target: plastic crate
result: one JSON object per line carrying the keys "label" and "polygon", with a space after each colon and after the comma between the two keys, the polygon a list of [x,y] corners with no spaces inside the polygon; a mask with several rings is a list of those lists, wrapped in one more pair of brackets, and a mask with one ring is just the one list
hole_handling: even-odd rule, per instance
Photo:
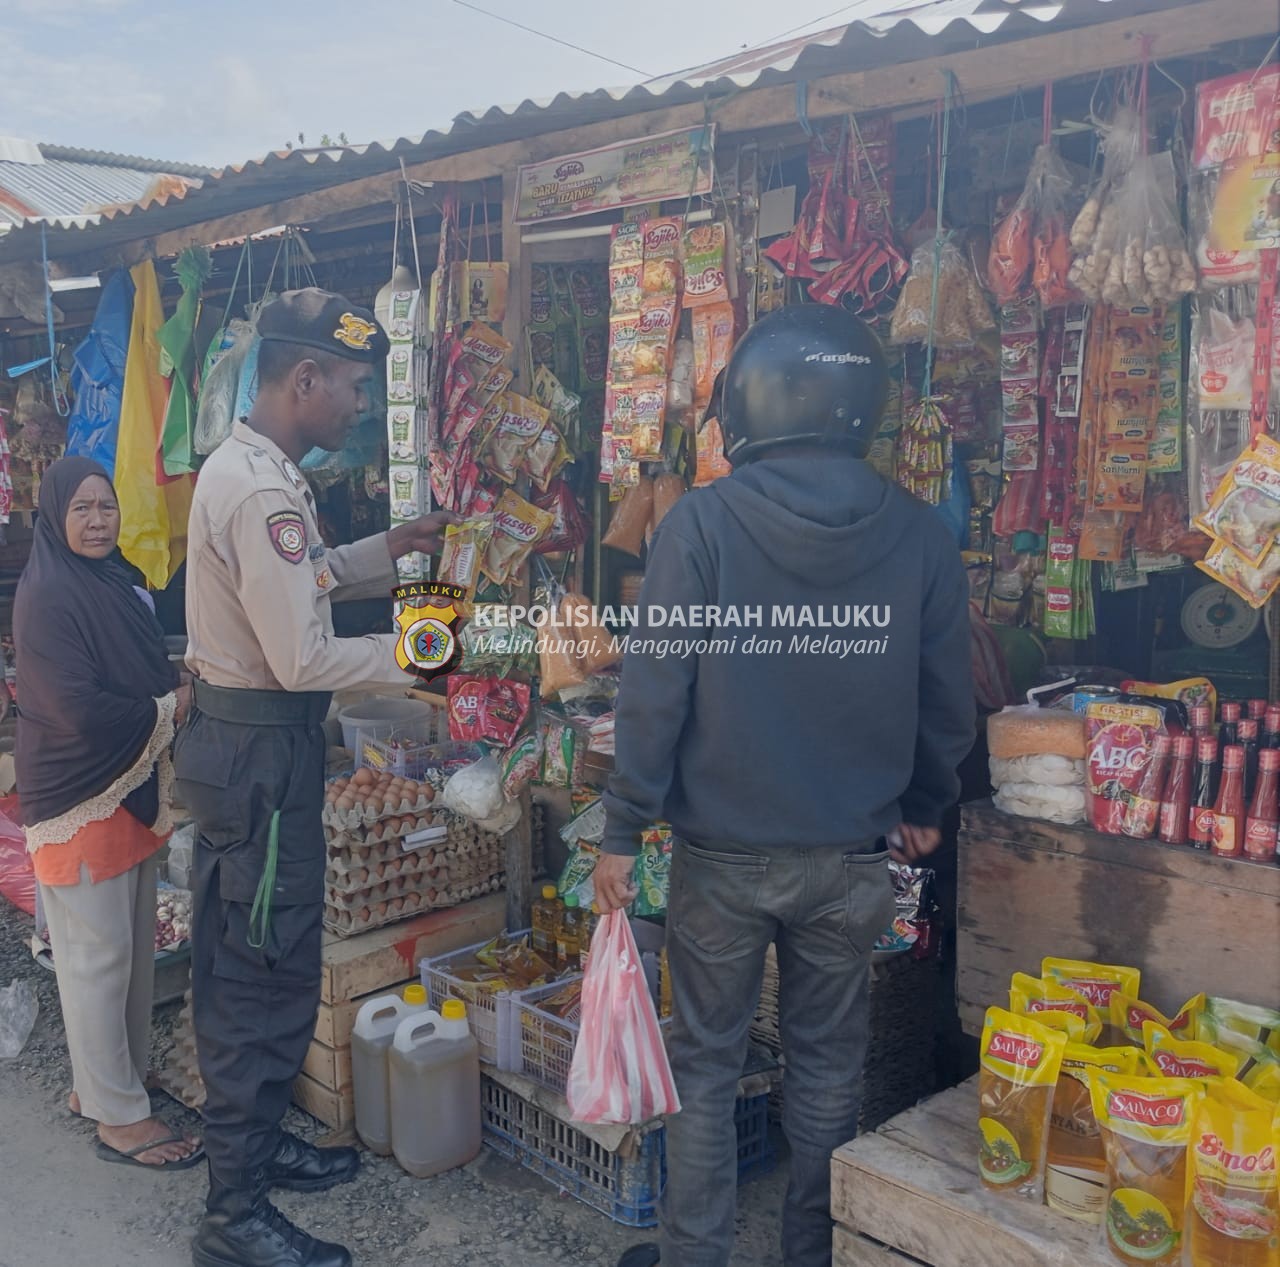
{"label": "plastic crate", "polygon": [[[544,1178],[564,1192],[622,1225],[638,1228],[655,1227],[665,1179],[665,1127],[658,1123],[641,1135],[638,1146],[625,1157],[609,1151],[576,1128],[489,1077],[482,1078],[482,1114],[485,1145]],[[768,1135],[768,1094],[738,1099],[735,1110],[739,1149],[739,1183],[771,1170],[775,1157]]]}
{"label": "plastic crate", "polygon": [[[450,970],[453,965],[470,959],[489,942],[481,942],[449,954],[422,960],[420,964],[421,982],[426,990],[431,1008],[438,1012],[447,998],[459,999],[467,1005],[471,1030],[478,1043],[480,1060],[506,1071],[516,1071],[519,1067],[519,1048],[514,1039],[514,1009],[525,1000],[536,1000],[549,996],[562,988],[568,979],[519,991],[487,991],[456,977]],[[531,930],[522,930],[508,936],[528,938]]]}
{"label": "plastic crate", "polygon": [[[506,1047],[514,1062],[509,1066],[501,1065],[561,1094],[566,1092],[569,1071],[580,1028],[578,1023],[557,1017],[541,1009],[538,1004],[546,997],[581,977],[568,977],[551,989],[524,992],[511,1005],[509,1013],[510,1037]],[[669,1029],[669,1018],[659,1022],[664,1039]]]}

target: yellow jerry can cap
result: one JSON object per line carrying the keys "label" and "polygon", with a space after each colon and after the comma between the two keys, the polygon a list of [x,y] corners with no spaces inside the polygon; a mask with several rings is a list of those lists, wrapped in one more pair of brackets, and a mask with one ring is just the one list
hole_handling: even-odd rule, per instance
{"label": "yellow jerry can cap", "polygon": [[465,1004],[461,1000],[449,999],[444,1002],[441,1011],[442,1019],[451,1021],[464,1020],[468,1017]]}
{"label": "yellow jerry can cap", "polygon": [[411,984],[403,989],[403,1001],[412,1006],[424,1006],[427,1001],[427,994],[424,986],[420,984]]}

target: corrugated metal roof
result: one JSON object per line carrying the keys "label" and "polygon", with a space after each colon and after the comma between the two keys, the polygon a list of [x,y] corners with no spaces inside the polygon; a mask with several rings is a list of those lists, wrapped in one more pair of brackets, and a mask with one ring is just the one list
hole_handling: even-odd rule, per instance
{"label": "corrugated metal roof", "polygon": [[[535,100],[457,115],[448,128],[394,141],[333,149],[281,151],[222,170],[180,196],[161,197],[146,206],[108,212],[99,223],[59,225],[49,228],[49,250],[55,255],[110,249],[145,235],[152,236],[396,169],[401,159],[414,163],[659,108],[691,103],[732,91],[893,64],[1038,34],[1050,19],[1068,28],[1176,7],[1175,0],[879,0],[861,0],[848,8],[853,19],[842,27],[735,54],[720,61],[641,84]],[[39,236],[29,224],[0,237],[0,262],[39,256]]]}
{"label": "corrugated metal roof", "polygon": [[[84,224],[104,207],[134,203],[143,198],[161,175],[197,180],[209,175],[209,169],[191,165],[90,150],[44,144],[34,146],[10,139],[0,151],[0,190],[9,196],[10,207],[15,203],[27,209],[30,216],[53,219],[68,224]],[[10,210],[6,213],[13,223],[20,223],[23,217]]]}

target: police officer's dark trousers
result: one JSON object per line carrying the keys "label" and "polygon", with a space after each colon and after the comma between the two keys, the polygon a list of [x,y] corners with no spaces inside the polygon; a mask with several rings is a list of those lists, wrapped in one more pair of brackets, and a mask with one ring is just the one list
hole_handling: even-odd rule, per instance
{"label": "police officer's dark trousers", "polygon": [[326,746],[322,726],[331,699],[327,694],[229,690],[197,682],[192,716],[179,735],[174,756],[179,796],[195,820],[192,986],[197,1053],[206,1091],[204,1140],[210,1167],[210,1204],[254,1191],[280,1140],[279,1126],[314,1032],[319,1001],[325,852],[321,819]]}

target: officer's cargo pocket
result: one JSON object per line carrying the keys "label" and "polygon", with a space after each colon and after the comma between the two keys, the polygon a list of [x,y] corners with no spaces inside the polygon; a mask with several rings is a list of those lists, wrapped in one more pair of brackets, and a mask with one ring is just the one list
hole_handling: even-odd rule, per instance
{"label": "officer's cargo pocket", "polygon": [[233,780],[237,752],[235,743],[207,733],[207,727],[201,727],[199,719],[193,719],[191,728],[180,730],[175,746],[174,765],[179,799],[196,823],[200,834],[211,848],[220,851],[231,847],[244,839],[248,831],[243,799],[229,793]]}
{"label": "officer's cargo pocket", "polygon": [[250,944],[250,904],[224,900],[222,934],[215,952],[213,970],[215,977],[262,985],[283,985],[306,988],[318,985],[320,976],[323,908],[319,903],[273,907],[264,943],[259,949]]}

